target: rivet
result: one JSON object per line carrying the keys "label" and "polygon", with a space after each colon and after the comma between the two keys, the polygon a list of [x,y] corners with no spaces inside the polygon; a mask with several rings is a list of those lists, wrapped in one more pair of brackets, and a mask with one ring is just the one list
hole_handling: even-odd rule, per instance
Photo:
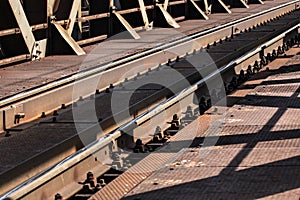
{"label": "rivet", "polygon": [[53,116],[58,116],[58,112],[59,111],[55,110],[54,109]]}
{"label": "rivet", "polygon": [[45,118],[46,116],[45,112],[42,112],[41,117],[41,118]]}
{"label": "rivet", "polygon": [[6,131],[5,133],[5,137],[10,137],[12,135],[8,132],[10,131]]}

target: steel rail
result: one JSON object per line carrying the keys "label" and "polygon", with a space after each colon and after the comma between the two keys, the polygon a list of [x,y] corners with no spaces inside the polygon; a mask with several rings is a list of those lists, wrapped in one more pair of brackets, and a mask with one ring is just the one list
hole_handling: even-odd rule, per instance
{"label": "steel rail", "polygon": [[[285,37],[291,32],[300,28],[300,24],[298,24],[285,31],[276,37],[268,41],[247,53],[232,61],[226,65],[211,73],[207,76],[202,79],[191,86],[183,90],[177,94],[165,101],[159,104],[153,108],[149,111],[142,114],[135,119],[130,121],[131,122],[126,123],[115,131],[112,132],[93,142],[86,147],[80,150],[74,154],[68,157],[54,166],[35,176],[12,190],[0,197],[0,200],[3,200],[7,198],[15,198],[21,197],[27,193],[32,191],[44,183],[50,180],[54,177],[62,173],[69,168],[79,163],[83,160],[107,145],[112,141],[115,140],[121,136],[123,132],[134,125],[138,126],[142,124],[146,121],[155,116],[176,103],[180,101],[189,95],[195,92],[199,87],[209,80],[220,74],[221,74],[243,62],[248,59],[257,54],[267,47],[279,41]],[[83,130],[80,134],[84,133],[87,130]]]}
{"label": "steel rail", "polygon": [[71,75],[61,80],[54,81],[40,87],[36,88],[16,94],[16,95],[5,98],[0,101],[0,108],[12,105],[10,104],[16,103],[27,98],[50,90],[57,87],[65,85],[92,75],[100,73],[117,66],[123,64],[128,63],[135,60],[141,59],[154,53],[162,51],[180,44],[183,45],[202,36],[233,26],[246,21],[263,15],[287,6],[298,3],[300,0],[294,0],[290,2],[279,6],[277,6],[269,9],[234,21],[197,33],[182,37],[174,41],[153,48],[130,56],[117,61],[112,62],[105,64],[101,66],[96,66],[91,69],[87,71],[76,74]]}

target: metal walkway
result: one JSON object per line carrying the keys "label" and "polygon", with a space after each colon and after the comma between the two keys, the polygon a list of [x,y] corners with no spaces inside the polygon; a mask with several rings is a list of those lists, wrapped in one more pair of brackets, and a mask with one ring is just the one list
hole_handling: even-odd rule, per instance
{"label": "metal walkway", "polygon": [[[149,156],[121,175],[93,196],[90,200],[107,199],[118,199],[122,197],[126,199],[237,199],[299,199],[300,193],[300,178],[299,170],[300,164],[299,113],[300,63],[299,48],[292,48],[285,57],[280,58],[268,65],[266,70],[257,74],[238,88],[239,89],[227,97],[230,105],[227,110],[224,125],[219,135],[215,136],[209,136],[219,127],[212,127],[210,123],[214,122],[218,113],[213,107],[197,120],[178,133],[165,148],[180,147],[180,136],[189,140],[187,136],[196,132],[197,136],[190,147],[182,150],[176,154],[162,150]],[[216,144],[206,148],[204,144],[207,139],[215,140]],[[200,125],[204,126],[200,129],[196,128]]]}

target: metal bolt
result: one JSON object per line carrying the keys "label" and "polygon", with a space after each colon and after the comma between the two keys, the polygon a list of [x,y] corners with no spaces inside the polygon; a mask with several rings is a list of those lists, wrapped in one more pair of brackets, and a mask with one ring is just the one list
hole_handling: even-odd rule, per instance
{"label": "metal bolt", "polygon": [[62,200],[63,198],[61,194],[57,193],[55,196],[55,199],[53,200]]}
{"label": "metal bolt", "polygon": [[193,111],[191,106],[188,106],[186,112],[185,111],[186,117],[188,117],[189,118],[193,116]]}
{"label": "metal bolt", "polygon": [[100,178],[99,183],[103,188],[106,184],[104,179],[101,179]]}
{"label": "metal bolt", "polygon": [[6,131],[5,133],[5,137],[10,137],[12,135],[8,132],[10,131]]}
{"label": "metal bolt", "polygon": [[171,64],[171,59],[168,59],[167,65],[170,66]]}
{"label": "metal bolt", "polygon": [[55,110],[54,109],[53,116],[58,116],[58,112],[59,111]]}
{"label": "metal bolt", "polygon": [[79,101],[83,101],[83,97],[81,95],[79,98]]}
{"label": "metal bolt", "polygon": [[42,112],[41,117],[41,118],[45,118],[46,116],[45,112]]}
{"label": "metal bolt", "polygon": [[253,74],[252,67],[250,64],[247,69],[247,74],[252,75]]}
{"label": "metal bolt", "polygon": [[96,94],[100,94],[100,90],[98,88],[95,93]]}
{"label": "metal bolt", "polygon": [[17,124],[21,121],[19,120],[25,117],[25,113],[18,113],[17,115],[16,113],[14,120],[14,124]]}
{"label": "metal bolt", "polygon": [[61,109],[66,109],[66,105],[64,104],[62,104],[61,107]]}

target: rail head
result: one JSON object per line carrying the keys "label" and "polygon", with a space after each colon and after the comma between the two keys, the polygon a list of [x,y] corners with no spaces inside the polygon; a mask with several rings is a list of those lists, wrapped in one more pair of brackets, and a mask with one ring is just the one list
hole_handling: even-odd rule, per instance
{"label": "rail head", "polygon": [[208,30],[205,30],[201,32],[182,37],[173,41],[166,43],[154,48],[147,50],[141,52],[113,62],[108,63],[98,66],[93,66],[91,70],[89,70],[76,74],[71,75],[60,80],[54,81],[36,88],[34,88],[0,100],[0,109],[22,101],[50,90],[67,84],[72,84],[74,81],[79,80],[92,75],[103,72],[107,70],[123,64],[128,63],[131,61],[140,59],[148,55],[161,51],[165,50],[179,44],[183,44],[202,36],[208,34],[236,25],[240,23],[248,20],[277,10],[291,5],[295,4],[295,9],[298,9],[297,4],[300,0],[293,0],[293,1],[283,4],[255,14],[236,20],[232,22],[215,27]]}
{"label": "rail head", "polygon": [[[241,63],[245,60],[260,52],[263,49],[271,45],[284,38],[288,34],[293,31],[299,29],[300,25],[299,23],[283,33],[259,46],[251,51],[232,61],[228,64],[211,73],[207,76],[202,79],[179,93],[170,98],[166,101],[159,104],[147,112],[143,113],[133,120],[125,124],[109,134],[104,136],[98,140],[94,142],[58,163],[54,166],[37,175],[0,197],[0,200],[4,200],[8,198],[16,199],[21,197],[37,188],[44,183],[52,179],[52,177],[57,176],[69,168],[75,165],[92,154],[96,152],[121,136],[124,131],[129,128],[133,125],[138,126],[142,124],[146,121],[163,111],[177,102],[183,99],[187,96],[193,93],[203,84],[210,79]],[[78,134],[85,134],[83,133],[89,129],[83,131]]]}

